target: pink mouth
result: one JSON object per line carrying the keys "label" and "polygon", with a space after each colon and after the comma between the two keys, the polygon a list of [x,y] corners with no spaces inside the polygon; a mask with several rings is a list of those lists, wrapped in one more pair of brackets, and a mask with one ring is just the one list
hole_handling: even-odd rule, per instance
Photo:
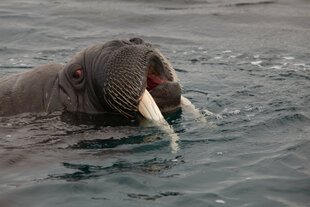
{"label": "pink mouth", "polygon": [[150,73],[149,71],[147,78],[147,90],[150,91],[157,86],[167,81],[167,80],[160,79],[160,78],[151,74]]}

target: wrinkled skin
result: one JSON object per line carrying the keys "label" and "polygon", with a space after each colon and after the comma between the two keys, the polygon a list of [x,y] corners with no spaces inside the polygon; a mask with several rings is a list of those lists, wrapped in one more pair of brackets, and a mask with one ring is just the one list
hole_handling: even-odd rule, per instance
{"label": "wrinkled skin", "polygon": [[0,116],[8,116],[26,112],[52,112],[57,111],[80,112],[90,114],[99,114],[107,112],[114,112],[119,113],[129,118],[134,117],[139,114],[137,108],[143,92],[146,88],[153,97],[161,112],[166,112],[177,109],[180,105],[181,92],[181,88],[174,70],[168,60],[152,45],[138,38],[134,38],[129,40],[115,40],[102,44],[94,45],[84,49],[73,57],[66,65],[54,63],[44,65],[27,72],[11,76],[8,76],[0,79]]}

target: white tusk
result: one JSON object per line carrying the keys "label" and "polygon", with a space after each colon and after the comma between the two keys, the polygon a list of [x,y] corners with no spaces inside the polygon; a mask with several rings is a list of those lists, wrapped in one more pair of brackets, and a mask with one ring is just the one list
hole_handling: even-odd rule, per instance
{"label": "white tusk", "polygon": [[[206,119],[204,115],[202,114],[201,113],[188,99],[183,96],[181,96],[181,105],[182,109],[189,113],[193,115],[195,120],[205,123],[206,123]],[[209,115],[213,115],[213,113],[207,110],[205,110],[206,114]]]}
{"label": "white tusk", "polygon": [[146,119],[154,121],[159,121],[164,120],[163,116],[153,98],[147,90],[145,90],[140,101],[138,108],[139,111]]}
{"label": "white tusk", "polygon": [[175,133],[172,127],[167,123],[158,107],[153,98],[147,90],[145,90],[142,95],[142,97],[138,106],[138,109],[140,113],[141,113],[143,117],[150,121],[152,121],[152,126],[157,126],[171,137],[170,141],[170,145],[172,152],[172,153],[176,153],[179,151],[179,147],[177,141],[179,140],[179,136]]}

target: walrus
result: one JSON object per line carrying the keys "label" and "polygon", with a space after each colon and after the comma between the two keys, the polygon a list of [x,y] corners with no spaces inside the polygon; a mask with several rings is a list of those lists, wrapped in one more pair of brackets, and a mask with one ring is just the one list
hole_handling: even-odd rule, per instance
{"label": "walrus", "polygon": [[148,119],[155,120],[162,119],[162,114],[179,108],[181,103],[181,86],[175,71],[171,64],[163,54],[153,45],[139,38],[133,38],[124,40],[114,40],[101,44],[93,45],[84,49],[73,57],[67,64],[49,63],[23,73],[0,78],[0,116],[10,116],[22,113],[29,112],[33,113],[42,112],[50,113],[56,111],[79,112],[91,114],[118,113],[125,117],[130,118],[140,115]]}

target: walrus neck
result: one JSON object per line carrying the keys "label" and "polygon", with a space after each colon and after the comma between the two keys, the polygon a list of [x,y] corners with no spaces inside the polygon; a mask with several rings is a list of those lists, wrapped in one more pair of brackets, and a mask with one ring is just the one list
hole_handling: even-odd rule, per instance
{"label": "walrus neck", "polygon": [[44,103],[45,111],[48,113],[50,113],[54,111],[59,111],[63,110],[64,106],[62,105],[60,101],[55,101],[56,99],[60,100],[59,94],[60,94],[59,80],[59,76],[57,75],[52,85],[52,89],[47,92],[46,90],[45,95],[45,101],[42,103]]}

